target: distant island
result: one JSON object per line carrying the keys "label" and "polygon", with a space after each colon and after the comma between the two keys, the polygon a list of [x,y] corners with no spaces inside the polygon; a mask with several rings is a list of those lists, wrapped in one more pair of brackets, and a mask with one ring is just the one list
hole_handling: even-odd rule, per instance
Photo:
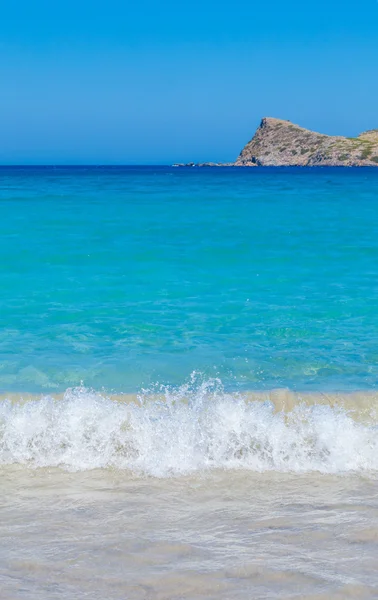
{"label": "distant island", "polygon": [[339,136],[331,136],[314,132],[287,121],[275,118],[266,117],[262,120],[251,141],[247,143],[234,163],[177,163],[173,166],[181,167],[204,166],[215,167],[224,166],[245,167],[268,166],[378,166],[378,129],[366,131],[354,138]]}

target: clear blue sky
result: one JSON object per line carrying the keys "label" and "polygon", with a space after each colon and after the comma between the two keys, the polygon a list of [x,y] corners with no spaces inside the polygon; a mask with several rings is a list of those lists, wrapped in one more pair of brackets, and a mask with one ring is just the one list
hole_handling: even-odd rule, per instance
{"label": "clear blue sky", "polygon": [[365,129],[378,127],[378,0],[320,0],[316,2],[271,0],[227,2],[208,0],[182,2],[167,0],[106,0],[66,0],[62,2],[35,0],[2,2],[0,14],[0,164],[61,163],[165,164],[175,161],[232,160],[252,135],[262,116],[277,116],[329,134],[353,135]]}

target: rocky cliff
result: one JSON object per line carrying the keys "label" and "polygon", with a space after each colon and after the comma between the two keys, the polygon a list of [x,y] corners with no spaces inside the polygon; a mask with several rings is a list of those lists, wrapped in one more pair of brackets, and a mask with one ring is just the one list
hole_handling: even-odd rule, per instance
{"label": "rocky cliff", "polygon": [[378,129],[365,132],[354,138],[348,138],[340,136],[330,136],[311,131],[287,121],[274,118],[263,118],[252,140],[245,146],[234,164],[236,166],[378,166]]}

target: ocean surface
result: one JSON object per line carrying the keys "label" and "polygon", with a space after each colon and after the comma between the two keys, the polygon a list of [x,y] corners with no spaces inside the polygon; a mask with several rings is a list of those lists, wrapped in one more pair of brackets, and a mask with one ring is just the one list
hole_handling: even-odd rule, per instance
{"label": "ocean surface", "polygon": [[378,598],[378,168],[297,168],[37,167],[0,168],[0,533],[0,600],[109,599],[308,599]]}

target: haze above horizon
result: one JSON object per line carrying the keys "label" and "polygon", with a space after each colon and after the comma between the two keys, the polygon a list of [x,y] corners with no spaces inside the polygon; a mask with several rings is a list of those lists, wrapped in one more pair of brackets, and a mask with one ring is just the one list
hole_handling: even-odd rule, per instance
{"label": "haze above horizon", "polygon": [[182,7],[169,0],[160,4],[147,0],[126,4],[120,0],[108,0],[105,11],[102,3],[94,1],[56,3],[22,0],[16,4],[2,6],[0,32],[2,93],[0,97],[0,125],[1,129],[0,164],[163,164],[192,161],[232,161],[252,136],[262,116],[272,116],[290,120],[304,127],[332,135],[354,136],[364,130],[378,127],[378,115],[376,110],[378,49],[376,38],[378,26],[378,2],[371,0],[358,4],[336,0],[331,5],[323,0],[311,6],[292,0],[284,4],[274,0],[257,5],[241,0],[237,6],[211,0],[204,4],[196,0]]}

